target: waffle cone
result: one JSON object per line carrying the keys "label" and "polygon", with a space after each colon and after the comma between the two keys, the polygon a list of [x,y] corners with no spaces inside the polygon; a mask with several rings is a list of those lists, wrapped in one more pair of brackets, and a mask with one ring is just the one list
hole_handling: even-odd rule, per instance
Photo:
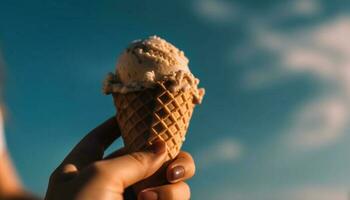
{"label": "waffle cone", "polygon": [[113,96],[115,105],[118,111],[117,118],[121,131],[124,144],[128,152],[133,152],[145,149],[157,139],[163,140],[166,144],[167,148],[167,160],[174,159],[178,154],[185,139],[186,134],[193,111],[195,105],[193,102],[193,94],[191,90],[172,92],[168,89],[170,85],[166,82],[158,83],[155,88],[121,94],[123,93],[114,93]]}

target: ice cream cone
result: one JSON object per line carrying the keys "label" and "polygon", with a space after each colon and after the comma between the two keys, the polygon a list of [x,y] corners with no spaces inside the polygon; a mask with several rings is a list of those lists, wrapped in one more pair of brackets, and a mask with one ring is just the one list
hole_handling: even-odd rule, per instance
{"label": "ice cream cone", "polygon": [[125,146],[128,152],[133,152],[141,150],[152,144],[157,138],[165,142],[167,147],[167,161],[175,158],[179,152],[183,143],[189,124],[195,104],[193,102],[193,95],[191,90],[179,91],[174,92],[169,89],[168,82],[159,82],[155,88],[150,88],[139,91],[127,93],[113,93],[114,102],[118,112],[117,118],[122,134]]}
{"label": "ice cream cone", "polygon": [[117,63],[115,74],[110,73],[105,80],[103,90],[105,94],[112,94],[117,111],[117,119],[121,132],[125,147],[128,153],[145,150],[149,146],[156,140],[161,140],[166,143],[167,151],[167,157],[166,161],[160,169],[150,177],[132,186],[137,193],[143,189],[168,183],[165,174],[168,164],[177,156],[185,139],[185,137],[194,108],[196,104],[200,104],[205,92],[203,88],[198,88],[199,80],[190,71],[187,58],[182,51],[166,41],[156,36],[153,36],[146,39],[132,42],[120,56]]}

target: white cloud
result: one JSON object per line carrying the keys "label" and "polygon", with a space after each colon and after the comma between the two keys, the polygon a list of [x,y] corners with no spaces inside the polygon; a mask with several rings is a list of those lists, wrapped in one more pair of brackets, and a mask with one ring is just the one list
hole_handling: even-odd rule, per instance
{"label": "white cloud", "polygon": [[297,110],[297,111],[293,117],[292,122],[290,129],[287,133],[287,137],[285,140],[292,148],[300,150],[314,148],[318,148],[323,146],[332,144],[337,141],[345,134],[345,130],[347,126],[348,114],[347,102],[340,100],[342,99],[335,98],[333,99],[325,99],[313,100],[307,103]]}
{"label": "white cloud", "polygon": [[277,68],[267,68],[263,67],[260,69],[255,69],[248,72],[243,78],[240,84],[241,84],[242,88],[249,90],[253,89],[251,90],[263,89],[267,87],[271,86],[277,82],[281,81],[282,79],[286,77],[286,75],[285,71],[276,69]]}
{"label": "white cloud", "polygon": [[223,138],[211,144],[204,149],[203,149],[196,154],[196,158],[198,161],[198,166],[204,167],[209,167],[215,164],[222,163],[229,163],[235,161],[240,158],[243,152],[243,147],[240,143],[235,140],[231,138]]}
{"label": "white cloud", "polygon": [[223,0],[195,0],[193,3],[193,7],[196,14],[205,19],[208,20],[215,22],[230,22],[234,20],[236,18],[238,10],[235,5],[231,2],[230,2]]}
{"label": "white cloud", "polygon": [[261,89],[283,81],[287,77],[292,77],[302,74],[306,74],[319,80],[322,86],[327,86],[328,90],[324,87],[325,91],[322,97],[316,96],[294,112],[290,125],[286,131],[288,135],[287,139],[290,144],[296,148],[304,147],[308,149],[312,149],[334,143],[338,140],[345,134],[345,130],[350,119],[350,17],[342,16],[321,24],[317,26],[300,29],[294,31],[284,32],[274,30],[265,26],[253,27],[252,32],[254,36],[253,46],[270,54],[275,58],[271,63],[272,67],[255,69],[247,73],[242,80],[243,85],[250,89]]}
{"label": "white cloud", "polygon": [[307,73],[325,81],[340,82],[342,87],[349,83],[343,81],[350,81],[349,75],[350,67],[350,40],[348,36],[350,33],[350,17],[340,17],[322,25],[289,33],[285,33],[272,30],[267,30],[258,26],[258,30],[251,30],[255,32],[256,43],[258,47],[267,51],[276,56],[281,63],[279,67],[285,69],[287,73]]}
{"label": "white cloud", "polygon": [[[350,40],[348,36],[350,33],[350,17],[341,17],[308,31],[303,31],[296,34],[304,38],[292,47],[283,52],[282,55],[284,59],[284,64],[289,67],[290,70],[308,72],[322,79],[336,83],[343,89],[347,88],[350,81]],[[350,92],[347,89],[346,92]],[[306,42],[302,44],[305,40]]]}
{"label": "white cloud", "polygon": [[347,200],[348,198],[348,193],[346,189],[333,188],[317,187],[310,187],[302,189],[298,191],[294,191],[292,195],[294,200]]}
{"label": "white cloud", "polygon": [[292,11],[293,11],[298,15],[313,15],[318,14],[322,11],[322,7],[319,1],[320,0],[294,0],[292,3]]}
{"label": "white cloud", "polygon": [[[237,189],[232,186],[225,185],[220,188],[213,193],[208,194],[204,192],[200,199],[208,199],[225,200],[229,199],[240,200],[348,200],[348,191],[345,187],[325,186],[309,186],[285,188],[251,188],[248,190],[242,190]],[[205,189],[201,192],[206,191]]]}
{"label": "white cloud", "polygon": [[[262,22],[267,23],[275,22],[279,22],[290,19],[294,17],[313,17],[321,14],[323,10],[323,3],[319,0],[287,0],[279,3],[271,4],[268,8],[260,9],[259,12],[255,11],[249,10],[249,7],[243,7],[238,3],[233,1],[225,0],[193,0],[193,6],[192,6],[194,13],[200,18],[208,22],[221,23],[229,25],[233,23],[237,23],[242,22],[245,26],[249,26],[256,23],[258,24]],[[245,19],[243,20],[237,20],[239,19]]]}

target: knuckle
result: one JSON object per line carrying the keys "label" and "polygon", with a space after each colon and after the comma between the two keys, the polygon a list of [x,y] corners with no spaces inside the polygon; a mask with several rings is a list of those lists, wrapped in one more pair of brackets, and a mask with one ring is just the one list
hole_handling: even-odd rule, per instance
{"label": "knuckle", "polygon": [[138,152],[133,153],[129,154],[130,160],[131,158],[134,162],[135,161],[136,164],[142,167],[143,167],[147,166],[148,162],[148,160],[145,154]]}
{"label": "knuckle", "polygon": [[[171,189],[170,188],[169,195],[169,199],[174,200],[189,200],[191,195],[191,193],[190,188],[188,184],[184,182],[180,182],[176,190],[175,188]],[[181,194],[181,196],[178,195]]]}
{"label": "knuckle", "polygon": [[181,155],[180,153],[181,157],[182,157],[186,159],[194,160],[193,159],[193,158],[191,154],[185,151],[181,151]]}
{"label": "knuckle", "polygon": [[190,187],[187,183],[183,182],[183,186],[184,190],[185,191],[189,193],[190,193],[191,190]]}
{"label": "knuckle", "polygon": [[180,159],[184,159],[182,160],[186,162],[184,163],[187,163],[186,167],[188,171],[188,175],[191,176],[193,176],[195,174],[196,170],[196,166],[195,161],[190,153],[183,151],[182,151],[180,155]]}
{"label": "knuckle", "polygon": [[189,200],[191,196],[191,191],[190,187],[187,183],[183,183],[183,189],[184,187],[183,191],[184,189],[185,194],[187,194],[187,198],[186,196],[184,200]]}
{"label": "knuckle", "polygon": [[184,160],[192,164],[193,165],[195,165],[195,161],[191,154],[187,152],[183,152],[185,151],[181,152],[180,156],[179,157],[179,158]]}
{"label": "knuckle", "polygon": [[[167,192],[167,199],[173,200],[178,199],[180,198],[178,197],[180,193],[178,192],[180,191],[176,191],[176,189],[169,188],[169,190]],[[181,191],[182,196],[183,194],[182,192],[184,191]]]}

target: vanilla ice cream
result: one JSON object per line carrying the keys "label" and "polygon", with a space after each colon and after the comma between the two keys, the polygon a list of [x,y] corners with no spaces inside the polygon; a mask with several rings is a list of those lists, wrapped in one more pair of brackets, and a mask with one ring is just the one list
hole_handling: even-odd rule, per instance
{"label": "vanilla ice cream", "polygon": [[135,82],[152,81],[156,81],[162,79],[166,75],[171,74],[180,70],[182,71],[189,72],[188,64],[188,60],[185,56],[183,52],[178,49],[171,44],[157,36],[152,36],[144,40],[136,40],[123,52],[119,58],[117,65],[117,69],[116,73],[122,83],[127,84]]}
{"label": "vanilla ice cream", "polygon": [[149,38],[132,42],[120,56],[118,60],[115,74],[110,73],[106,79],[104,85],[104,92],[107,94],[119,92],[120,93],[124,93],[141,90],[147,88],[151,88],[160,81],[170,81],[173,83],[170,88],[173,92],[181,89],[185,90],[189,89],[193,90],[194,100],[196,103],[200,103],[204,94],[204,89],[199,89],[198,87],[199,80],[193,76],[188,67],[188,60],[183,51],[180,50],[160,37],[154,36],[149,37]]}

